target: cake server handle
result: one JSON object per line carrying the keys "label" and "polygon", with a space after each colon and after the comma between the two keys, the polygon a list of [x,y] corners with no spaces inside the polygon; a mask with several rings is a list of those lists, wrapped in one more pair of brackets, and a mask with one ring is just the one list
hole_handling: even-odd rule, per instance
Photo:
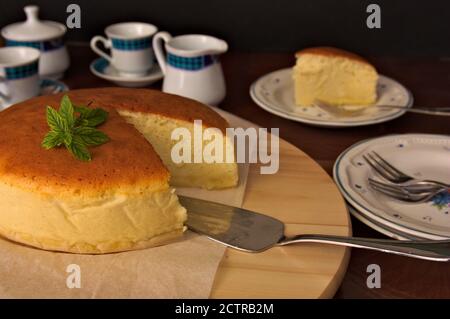
{"label": "cake server handle", "polygon": [[450,240],[418,240],[406,241],[382,239],[363,238],[327,235],[313,235],[303,234],[280,240],[277,245],[282,246],[296,243],[305,242],[322,243],[373,250],[410,257],[434,261],[442,261],[446,262],[450,261]]}

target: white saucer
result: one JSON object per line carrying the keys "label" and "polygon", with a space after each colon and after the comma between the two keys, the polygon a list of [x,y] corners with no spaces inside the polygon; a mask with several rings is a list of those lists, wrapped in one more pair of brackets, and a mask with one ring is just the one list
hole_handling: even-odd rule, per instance
{"label": "white saucer", "polygon": [[120,86],[127,87],[144,87],[148,86],[157,81],[163,79],[163,74],[157,62],[147,75],[139,77],[125,77],[118,72],[106,59],[102,58],[98,58],[91,63],[90,68],[91,72],[97,76],[101,78],[112,82]]}
{"label": "white saucer", "polygon": [[363,141],[352,146],[346,150],[339,156],[334,165],[333,174],[336,183],[344,197],[363,217],[376,222],[383,227],[396,230],[401,233],[427,239],[450,239],[450,193],[440,195],[428,203],[414,204],[398,201],[374,191],[368,184],[368,177],[378,177],[361,156],[371,150],[375,150],[389,162],[409,175],[422,179],[432,179],[450,183],[450,137],[442,135],[416,134],[404,134],[402,135],[392,135]]}
{"label": "white saucer", "polygon": [[[40,95],[50,95],[57,94],[63,92],[65,92],[69,90],[68,86],[64,83],[60,81],[52,79],[46,78],[40,80]],[[0,110],[6,109],[7,108],[13,104],[3,101],[0,97]]]}
{"label": "white saucer", "polygon": [[[250,88],[250,94],[255,103],[265,110],[278,116],[300,122],[317,126],[330,127],[346,127],[367,125],[385,122],[396,118],[404,114],[405,110],[381,108],[369,108],[360,114],[353,116],[338,116],[330,114],[317,107],[311,106],[296,106],[294,98],[294,82],[292,78],[292,68],[288,68],[275,71],[261,77],[252,84]],[[406,108],[410,108],[413,103],[413,98],[410,92],[402,85],[393,79],[380,75],[377,89],[378,95],[377,104],[404,106]]]}

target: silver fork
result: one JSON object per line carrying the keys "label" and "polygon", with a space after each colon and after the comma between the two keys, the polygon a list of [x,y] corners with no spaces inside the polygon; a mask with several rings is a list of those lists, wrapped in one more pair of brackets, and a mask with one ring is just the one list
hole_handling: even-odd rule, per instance
{"label": "silver fork", "polygon": [[372,151],[363,155],[364,160],[380,175],[385,179],[395,184],[401,184],[406,187],[410,187],[410,192],[415,192],[411,189],[414,188],[418,191],[427,190],[431,191],[436,190],[440,188],[441,190],[450,188],[450,185],[439,181],[429,180],[418,180],[406,174],[398,169],[392,165],[387,161],[380,156],[376,151]]}
{"label": "silver fork", "polygon": [[393,105],[380,105],[356,106],[347,106],[333,105],[323,101],[315,99],[313,105],[333,115],[342,116],[354,116],[359,115],[365,111],[366,109],[376,107],[380,108],[397,109],[402,109],[407,112],[423,114],[431,115],[446,116],[450,116],[450,107],[421,107],[407,108],[403,106]]}
{"label": "silver fork", "polygon": [[448,190],[441,188],[437,188],[433,190],[427,191],[415,192],[411,192],[405,187],[394,184],[389,184],[385,183],[369,178],[369,184],[372,188],[381,193],[390,197],[403,201],[411,203],[424,203],[429,201],[438,194],[442,192],[446,192]]}

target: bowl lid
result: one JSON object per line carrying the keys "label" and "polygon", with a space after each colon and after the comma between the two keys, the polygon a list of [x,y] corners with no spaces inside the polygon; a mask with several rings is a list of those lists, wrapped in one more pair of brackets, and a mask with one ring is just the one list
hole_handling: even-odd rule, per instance
{"label": "bowl lid", "polygon": [[50,21],[42,21],[38,19],[39,7],[37,6],[26,6],[24,10],[26,14],[27,18],[25,22],[20,22],[11,24],[3,28],[1,33],[3,37],[10,40],[23,41],[40,41],[54,38],[62,36],[66,31],[66,27],[62,24]]}

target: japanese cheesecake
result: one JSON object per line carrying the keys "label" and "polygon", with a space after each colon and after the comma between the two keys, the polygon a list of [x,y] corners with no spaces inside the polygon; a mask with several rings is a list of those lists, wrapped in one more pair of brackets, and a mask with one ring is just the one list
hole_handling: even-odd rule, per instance
{"label": "japanese cheesecake", "polygon": [[110,141],[102,145],[90,148],[92,160],[88,162],[77,160],[64,148],[45,149],[40,145],[48,129],[45,110],[47,105],[58,108],[62,95],[38,97],[15,105],[0,113],[0,235],[21,243],[45,249],[78,253],[104,253],[143,248],[160,245],[183,234],[186,213],[170,185],[185,185],[212,188],[230,187],[236,185],[238,177],[236,163],[222,164],[188,164],[179,166],[171,163],[170,154],[170,135],[173,128],[182,127],[191,130],[195,119],[202,119],[204,127],[213,127],[224,133],[228,123],[211,109],[195,101],[157,91],[115,88],[70,91],[68,95],[74,104],[88,104],[92,107],[100,107],[110,112],[107,121],[98,128],[109,136]]}
{"label": "japanese cheesecake", "polygon": [[293,74],[295,85],[295,101],[297,105],[305,106],[309,106],[313,104],[315,99],[334,105],[369,105],[374,103],[377,97],[376,92],[376,87],[378,76],[376,69],[368,62],[358,55],[340,49],[328,47],[318,47],[301,50],[296,53],[296,63]]}

